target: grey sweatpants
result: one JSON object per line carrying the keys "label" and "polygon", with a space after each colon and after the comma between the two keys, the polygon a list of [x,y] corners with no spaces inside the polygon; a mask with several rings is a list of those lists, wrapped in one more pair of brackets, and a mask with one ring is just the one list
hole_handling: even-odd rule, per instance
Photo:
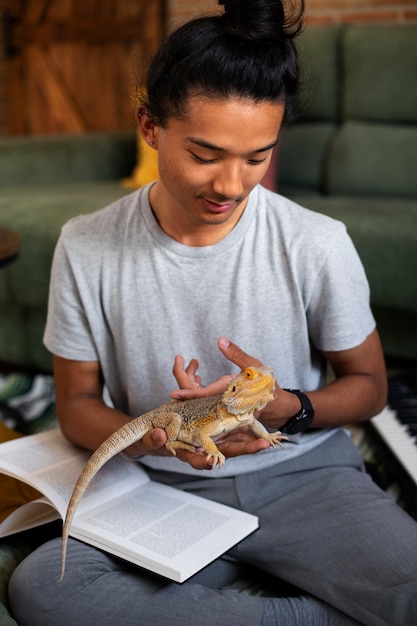
{"label": "grey sweatpants", "polygon": [[[74,540],[69,543],[65,579],[58,585],[60,566],[60,540],[56,539],[42,546],[22,562],[13,575],[9,587],[10,608],[20,626],[54,625],[58,626],[153,625],[249,626],[286,625],[331,626],[361,623],[370,625],[409,626],[417,620],[417,524],[377,487],[363,470],[361,457],[347,436],[341,430],[313,451],[264,471],[225,479],[192,479],[184,475],[150,472],[152,478],[257,514],[260,519],[260,529],[240,543],[227,555],[181,585],[167,581]],[[255,566],[275,577],[277,593],[282,591],[282,580],[295,585],[300,591],[291,597],[265,598],[254,597],[222,587],[240,575],[243,564]]]}

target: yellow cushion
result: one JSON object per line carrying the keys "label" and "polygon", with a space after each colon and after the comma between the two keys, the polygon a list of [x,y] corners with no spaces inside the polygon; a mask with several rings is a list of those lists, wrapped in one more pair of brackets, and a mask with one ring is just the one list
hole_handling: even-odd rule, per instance
{"label": "yellow cushion", "polygon": [[[0,522],[2,521],[16,509],[22,505],[41,496],[39,492],[28,485],[20,481],[6,475],[0,474]],[[0,443],[17,438],[22,436],[22,435],[10,429],[0,421]]]}
{"label": "yellow cushion", "polygon": [[133,172],[131,177],[122,180],[122,186],[129,189],[136,189],[158,179],[159,175],[158,168],[158,158],[157,151],[149,146],[144,140],[138,131],[137,141],[138,155],[138,162]]}

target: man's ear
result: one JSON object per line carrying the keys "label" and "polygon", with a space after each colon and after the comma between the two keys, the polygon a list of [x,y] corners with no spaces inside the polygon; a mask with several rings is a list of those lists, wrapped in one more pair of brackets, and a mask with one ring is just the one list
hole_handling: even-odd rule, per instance
{"label": "man's ear", "polygon": [[136,117],[137,119],[139,132],[141,133],[142,137],[147,144],[153,148],[157,150],[157,135],[156,128],[157,128],[147,110],[145,106],[139,106],[136,113]]}

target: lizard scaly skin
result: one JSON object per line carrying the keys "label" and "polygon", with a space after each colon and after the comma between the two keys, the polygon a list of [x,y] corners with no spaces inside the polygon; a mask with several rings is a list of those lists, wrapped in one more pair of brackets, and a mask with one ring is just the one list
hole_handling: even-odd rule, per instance
{"label": "lizard scaly skin", "polygon": [[242,426],[247,426],[257,437],[267,439],[274,448],[276,443],[282,446],[281,440],[288,439],[278,431],[271,433],[254,417],[254,412],[263,408],[273,397],[272,393],[275,387],[275,379],[272,370],[266,365],[258,367],[248,367],[234,378],[223,395],[169,402],[127,423],[115,432],[99,446],[89,459],[81,473],[74,488],[68,507],[63,529],[62,542],[62,558],[61,581],[64,575],[67,543],[71,524],[78,504],[94,476],[105,463],[118,453],[139,440],[148,432],[156,428],[163,428],[167,436],[165,447],[175,455],[177,449],[184,449],[194,452],[197,447],[202,447],[207,453],[207,460],[212,460],[212,465],[221,467],[226,459],[214,442],[226,433]]}

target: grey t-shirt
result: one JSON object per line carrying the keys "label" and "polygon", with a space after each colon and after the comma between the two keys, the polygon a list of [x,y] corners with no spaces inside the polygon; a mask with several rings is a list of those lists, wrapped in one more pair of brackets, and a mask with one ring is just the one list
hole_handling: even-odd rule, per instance
{"label": "grey t-shirt", "polygon": [[[253,190],[241,219],[232,231],[215,245],[200,247],[185,246],[172,239],[161,230],[149,205],[149,185],[95,213],[75,218],[64,226],[54,257],[45,343],[51,352],[64,358],[83,361],[100,361],[111,402],[119,409],[134,417],[169,400],[169,393],[177,386],[171,372],[175,354],[182,354],[187,361],[194,356],[199,360],[204,385],[224,374],[238,371],[219,352],[216,343],[220,335],[226,336],[247,352],[271,366],[281,387],[314,390],[325,383],[326,367],[319,352],[344,350],[360,345],[376,326],[369,305],[369,289],[362,265],[343,224],[300,206],[259,186]],[[223,469],[206,474],[220,476],[255,470],[303,453],[330,435],[332,431],[314,431],[294,438],[294,444],[287,444],[284,450],[272,450],[228,460]],[[144,462],[162,469],[194,473],[191,467],[175,459],[148,456]]]}

